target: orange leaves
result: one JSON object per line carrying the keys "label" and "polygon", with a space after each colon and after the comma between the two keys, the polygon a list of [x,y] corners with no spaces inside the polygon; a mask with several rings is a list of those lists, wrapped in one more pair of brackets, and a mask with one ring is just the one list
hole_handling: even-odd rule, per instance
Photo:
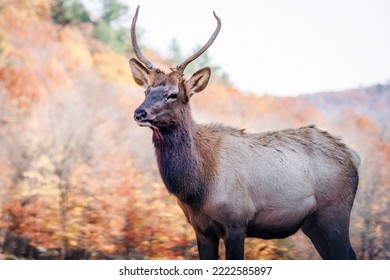
{"label": "orange leaves", "polygon": [[188,251],[195,246],[195,238],[193,230],[187,222],[174,197],[169,195],[164,186],[159,182],[154,182],[150,188],[145,189],[146,186],[135,190],[134,195],[135,204],[128,206],[129,211],[127,214],[127,225],[124,230],[127,241],[134,245],[136,250],[144,252],[146,259],[181,259],[185,254],[189,258],[196,258],[197,252],[188,256]]}
{"label": "orange leaves", "polygon": [[42,87],[37,78],[35,74],[31,71],[27,69],[19,68],[8,67],[4,68],[0,68],[0,81],[3,85],[8,91],[10,96],[19,107],[24,109],[28,108],[38,101],[46,92],[45,88]]}
{"label": "orange leaves", "polygon": [[[4,6],[1,12],[0,23],[0,29],[7,39],[11,42],[13,46],[19,49],[22,49],[24,53],[28,53],[30,57],[36,55],[35,51],[41,52],[45,51],[45,48],[50,48],[51,41],[55,38],[56,34],[54,26],[47,20],[37,17],[35,12],[28,12],[34,9],[34,5],[29,6],[22,4],[18,5],[9,4]],[[37,2],[44,2],[47,0],[39,0],[31,1],[20,0],[16,2],[32,3]],[[37,46],[41,49],[36,49]]]}
{"label": "orange leaves", "polygon": [[13,200],[8,202],[3,209],[4,215],[8,221],[7,228],[16,233],[24,236],[30,239],[33,244],[38,245],[43,245],[49,248],[56,246],[56,242],[52,239],[52,237],[56,230],[55,223],[55,216],[52,214],[56,212],[50,207],[51,203],[43,198],[38,196],[33,196],[22,200]]}
{"label": "orange leaves", "polygon": [[357,116],[356,121],[356,123],[358,127],[358,129],[365,133],[375,135],[377,135],[379,132],[378,128],[375,126],[373,122],[366,117],[359,115],[361,116]]}

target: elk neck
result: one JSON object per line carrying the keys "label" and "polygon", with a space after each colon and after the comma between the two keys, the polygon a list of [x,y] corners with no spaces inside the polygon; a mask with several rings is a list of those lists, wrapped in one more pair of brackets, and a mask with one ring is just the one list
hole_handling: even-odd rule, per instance
{"label": "elk neck", "polygon": [[181,201],[194,208],[199,208],[203,201],[206,194],[206,180],[204,166],[202,156],[196,144],[196,125],[189,110],[182,110],[181,115],[175,123],[167,129],[153,129],[153,141],[155,148],[156,156],[160,174],[166,187],[170,193],[174,194]]}

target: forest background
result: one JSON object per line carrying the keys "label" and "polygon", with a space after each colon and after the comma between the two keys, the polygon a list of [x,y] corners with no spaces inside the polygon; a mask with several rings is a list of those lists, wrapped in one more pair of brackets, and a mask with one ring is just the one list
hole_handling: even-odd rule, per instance
{"label": "forest background", "polygon": [[[142,102],[143,95],[132,79],[127,60],[133,56],[126,28],[116,25],[118,21],[130,8],[117,0],[102,0],[103,13],[93,20],[81,1],[45,0],[0,0],[0,257],[5,258],[103,259],[197,259],[197,252],[194,232],[177,205],[174,197],[169,195],[160,179],[155,161],[150,130],[139,128],[132,119],[133,110]],[[243,128],[250,132],[274,130],[313,124],[340,137],[361,155],[360,184],[352,213],[350,233],[352,245],[360,259],[390,259],[390,100],[390,83],[380,83],[367,87],[289,97],[276,97],[260,93],[254,94],[243,93],[230,82],[228,76],[206,53],[188,68],[188,74],[207,64],[213,69],[213,78],[207,89],[191,101],[196,122],[219,122]],[[320,259],[309,240],[300,232],[284,240],[271,240],[247,239],[246,259]],[[162,69],[169,69],[184,57],[178,41],[172,40],[168,57],[162,57],[149,46],[141,46],[147,57]]]}

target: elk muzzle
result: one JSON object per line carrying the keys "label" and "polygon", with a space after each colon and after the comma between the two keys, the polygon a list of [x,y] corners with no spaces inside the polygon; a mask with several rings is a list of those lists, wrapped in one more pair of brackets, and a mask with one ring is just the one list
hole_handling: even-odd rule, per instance
{"label": "elk muzzle", "polygon": [[141,105],[140,107],[135,110],[134,115],[134,119],[140,127],[141,126],[148,127],[152,127],[152,124],[154,119],[148,111],[148,110]]}

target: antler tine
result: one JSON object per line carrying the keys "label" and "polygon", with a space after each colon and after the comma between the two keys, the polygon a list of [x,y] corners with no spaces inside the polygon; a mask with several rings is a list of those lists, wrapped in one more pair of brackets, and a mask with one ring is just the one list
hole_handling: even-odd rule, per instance
{"label": "antler tine", "polygon": [[207,50],[212,44],[216,38],[221,28],[221,22],[220,18],[216,15],[215,11],[213,11],[214,17],[216,18],[217,22],[217,27],[216,29],[206,44],[199,50],[194,54],[188,58],[186,60],[176,67],[176,70],[181,72],[183,73],[187,65],[197,58]]}
{"label": "antler tine", "polygon": [[136,10],[136,12],[133,18],[131,28],[131,38],[132,44],[136,57],[146,66],[148,70],[158,70],[158,69],[154,67],[152,63],[143,55],[139,48],[137,41],[135,29],[138,16],[139,8],[141,6],[138,6]]}

